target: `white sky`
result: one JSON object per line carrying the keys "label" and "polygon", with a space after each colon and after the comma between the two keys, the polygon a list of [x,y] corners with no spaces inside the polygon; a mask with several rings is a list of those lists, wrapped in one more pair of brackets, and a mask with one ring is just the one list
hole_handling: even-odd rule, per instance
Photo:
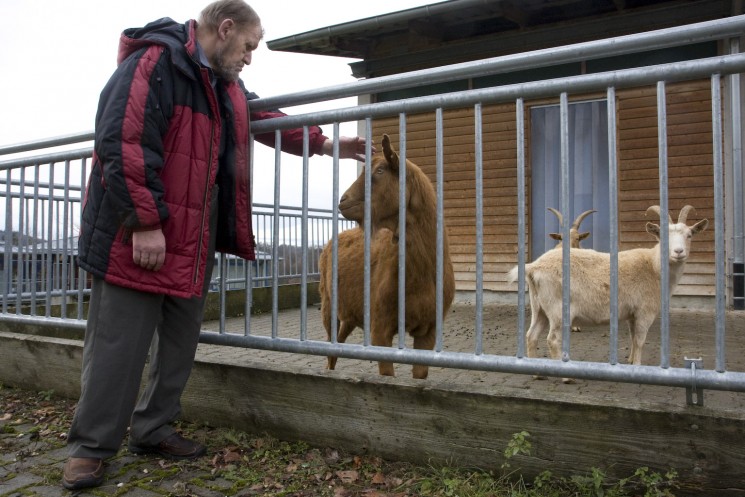
{"label": "white sky", "polygon": [[[209,0],[0,0],[0,117],[0,146],[92,130],[99,93],[115,68],[119,35],[124,28],[141,26],[160,17],[168,16],[179,22],[196,17]],[[437,0],[374,0],[370,1],[324,0],[313,2],[294,0],[248,0],[261,17],[267,41],[328,26],[433,3]],[[241,75],[248,89],[264,97],[354,81],[348,64],[354,59],[273,52],[263,42],[254,55],[252,64],[244,69]],[[310,206],[331,208],[331,157],[312,157],[310,163]],[[273,151],[259,144],[255,165],[255,202],[272,203]],[[286,154],[282,158],[282,203],[299,205],[301,169],[299,161]],[[341,163],[341,191],[356,177],[356,162],[346,160]],[[320,104],[283,109],[290,114],[329,107]],[[342,126],[342,134],[355,134],[355,126]],[[356,99],[345,99],[343,106],[353,105]],[[323,130],[330,137],[334,131],[329,127]]]}

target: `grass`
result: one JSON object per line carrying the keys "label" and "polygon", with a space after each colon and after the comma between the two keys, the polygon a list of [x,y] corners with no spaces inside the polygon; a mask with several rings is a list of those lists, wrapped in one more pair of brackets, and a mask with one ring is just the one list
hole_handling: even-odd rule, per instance
{"label": "grass", "polygon": [[[178,497],[198,497],[217,494],[237,497],[260,496],[327,497],[415,497],[665,497],[674,496],[677,476],[673,470],[663,475],[641,467],[626,478],[614,480],[596,468],[578,469],[576,475],[561,477],[547,471],[527,482],[512,465],[515,456],[529,456],[532,446],[530,432],[516,432],[503,451],[505,460],[500,472],[490,472],[472,468],[421,466],[399,461],[388,461],[372,455],[359,456],[328,447],[312,447],[303,442],[289,442],[227,429],[181,422],[177,427],[186,436],[200,441],[208,446],[208,455],[195,461],[171,461],[149,457],[133,457],[124,449],[108,464],[106,489],[95,489],[86,495],[125,496],[136,489],[146,490],[159,495]],[[51,461],[42,454],[63,449],[75,402],[55,397],[53,392],[31,392],[0,386],[0,497],[3,486],[23,470],[43,477],[44,485],[58,485],[61,477],[61,461]],[[12,495],[34,495],[34,483],[12,493]]]}

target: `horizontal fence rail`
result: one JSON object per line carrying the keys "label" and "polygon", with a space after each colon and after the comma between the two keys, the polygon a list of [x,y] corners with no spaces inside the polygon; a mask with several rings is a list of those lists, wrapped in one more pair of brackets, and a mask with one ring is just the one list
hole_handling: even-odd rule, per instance
{"label": "horizontal fence rail", "polygon": [[[60,325],[56,318],[83,321],[85,316],[85,303],[90,291],[90,276],[76,264],[79,221],[92,152],[90,148],[49,153],[0,161],[0,204],[4,210],[0,255],[2,261],[0,287],[2,319],[30,319],[38,325],[37,315],[51,325]],[[279,205],[275,213],[275,205],[255,204],[253,220],[257,246],[257,261],[249,261],[219,253],[210,287],[211,291],[244,289],[249,287],[246,273],[250,270],[254,286],[271,286],[272,278],[276,276],[280,284],[296,283],[303,278],[300,207]],[[318,257],[322,248],[331,237],[331,210],[308,209],[306,222],[310,230],[308,245],[311,257],[305,261],[306,270],[312,281],[318,281]],[[89,132],[36,142],[36,150],[32,143],[0,148],[0,154],[26,152],[91,140]],[[341,229],[347,229],[354,224],[346,219],[336,220]],[[270,256],[274,242],[278,245],[277,257]]]}
{"label": "horizontal fence rail", "polygon": [[[488,355],[481,353],[483,245],[482,193],[475,196],[477,232],[475,354],[457,353],[442,350],[442,321],[438,319],[437,344],[434,351],[406,349],[400,333],[398,346],[390,349],[370,346],[370,289],[366,287],[365,329],[363,345],[335,343],[335,325],[330,343],[278,338],[275,329],[270,337],[252,335],[249,326],[243,337],[225,333],[205,334],[204,342],[290,352],[412,364],[588,379],[745,392],[745,372],[727,370],[724,361],[724,268],[718,264],[716,272],[717,299],[715,336],[717,355],[715,370],[696,369],[695,364],[671,368],[669,346],[669,292],[663,283],[660,297],[663,307],[660,318],[662,358],[660,366],[634,366],[618,362],[618,279],[617,186],[618,176],[616,150],[615,107],[608,104],[611,208],[611,282],[612,286],[609,363],[570,360],[569,301],[565,300],[562,339],[563,361],[525,357],[525,306],[523,278],[526,252],[525,164],[523,107],[526,100],[552,97],[561,99],[562,114],[566,114],[567,94],[606,92],[608,102],[615,102],[615,90],[655,84],[658,89],[658,100],[660,149],[664,151],[667,125],[664,118],[667,83],[705,78],[711,79],[715,189],[722,189],[721,159],[722,154],[721,109],[721,78],[745,71],[745,54],[734,53],[715,57],[601,73],[589,74],[363,105],[272,119],[254,123],[252,132],[261,133],[316,124],[365,121],[369,131],[371,119],[400,116],[401,156],[405,157],[406,117],[417,113],[436,112],[437,186],[441,186],[444,166],[440,157],[443,127],[441,117],[443,109],[474,108],[477,158],[476,191],[480,192],[481,175],[479,153],[483,145],[480,116],[483,105],[513,102],[517,104],[516,127],[518,131],[518,172],[519,253],[517,354],[513,356]],[[291,105],[364,93],[372,93],[562,62],[573,61],[685,44],[695,40],[681,38],[681,29],[655,32],[534,52],[368,80],[349,85],[259,100],[254,103],[258,108]],[[745,20],[741,15],[723,22],[701,23],[688,32],[697,40],[722,39],[734,35]],[[725,261],[721,202],[715,204],[716,261]],[[667,157],[660,156],[660,203],[662,212],[667,212]],[[663,252],[667,244],[667,219],[663,217],[661,224]],[[399,331],[403,328],[404,303],[399,308]],[[438,219],[442,217],[442,193],[438,191]],[[568,181],[566,157],[562,165],[562,179]],[[668,281],[667,266],[663,265],[661,279]],[[563,283],[566,296],[571,283],[565,276]],[[569,238],[569,223],[563,227],[564,240]],[[568,274],[568,248],[563,273]],[[370,237],[366,235],[366,257],[369,252]],[[566,122],[562,122],[562,134],[566,134]],[[442,274],[438,267],[437,278],[441,282]],[[567,197],[565,184],[562,199]],[[365,279],[370,279],[366,266]]]}
{"label": "horizontal fence rail", "polygon": [[[355,106],[252,122],[252,133],[274,133],[279,150],[282,129],[303,128],[305,139],[302,173],[303,192],[301,206],[255,205],[254,218],[259,254],[252,271],[244,262],[221,255],[212,290],[219,291],[223,305],[227,290],[272,287],[272,332],[267,336],[257,334],[251,325],[251,292],[246,292],[246,309],[243,333],[227,333],[225,308],[222,304],[218,332],[202,332],[203,343],[314,355],[487,371],[719,390],[745,392],[745,371],[731,370],[725,362],[725,297],[726,289],[723,163],[725,150],[722,84],[726,80],[739,96],[739,73],[745,72],[745,55],[734,49],[726,55],[630,69],[543,80]],[[703,78],[711,81],[714,203],[715,277],[716,298],[713,337],[716,349],[715,369],[701,369],[694,362],[675,368],[670,360],[668,265],[661,265],[660,360],[659,366],[619,364],[618,357],[618,169],[615,94],[620,89],[643,86],[656,87],[659,158],[659,204],[662,212],[668,212],[668,172],[666,103],[669,83]],[[569,169],[567,147],[569,95],[604,94],[607,102],[610,209],[610,287],[609,361],[603,363],[571,359],[569,245],[563,244],[563,293],[562,360],[526,358],[526,303],[525,267],[528,250],[526,200],[525,107],[528,100],[549,98],[559,100],[561,132],[561,211],[568,212]],[[399,117],[399,159],[406,161],[407,116],[426,112],[435,114],[434,150],[437,205],[436,268],[437,303],[436,342],[432,351],[407,348],[404,339],[406,324],[405,279],[406,213],[403,208],[399,216],[398,342],[391,348],[371,345],[371,247],[373,243],[371,202],[372,119]],[[0,190],[6,208],[2,312],[0,320],[82,327],[82,304],[89,288],[87,276],[74,265],[75,237],[91,149],[0,161]],[[501,103],[515,103],[517,191],[517,324],[514,355],[486,354],[483,349],[484,196],[483,189],[483,106]],[[364,240],[364,338],[362,344],[338,343],[336,320],[332,319],[329,342],[308,339],[308,284],[319,277],[318,255],[329,240],[333,256],[332,315],[336,316],[338,293],[338,234],[354,225],[339,214],[339,124],[356,121],[365,125],[366,133]],[[252,101],[252,109],[284,107],[570,62],[740,36],[745,28],[745,15],[727,19],[438,68]],[[443,158],[445,122],[443,110],[468,109],[474,116],[475,171],[474,200],[476,230],[474,352],[456,352],[445,349],[442,303],[445,224],[443,209],[447,166]],[[308,125],[333,124],[333,210],[316,210],[308,207],[309,160]],[[278,286],[285,281],[301,284],[299,337],[280,337]],[[735,210],[742,209],[741,164],[736,164],[733,191]],[[52,305],[59,300],[78,303],[74,317],[66,315],[67,304],[60,316],[52,316]],[[281,178],[281,152],[275,152],[274,198],[278,198]],[[36,150],[31,143],[0,147],[0,155]],[[660,224],[662,253],[668,248],[667,219],[663,214]],[[733,136],[740,136],[739,108],[729,116]],[[76,143],[63,137],[47,141],[47,145]],[[742,263],[741,241],[736,240],[734,255]],[[562,230],[563,240],[570,240],[569,223]],[[406,189],[399,190],[399,204],[405,205]],[[738,143],[731,143],[736,156],[741,152]],[[76,135],[80,140],[92,137],[88,133]]]}

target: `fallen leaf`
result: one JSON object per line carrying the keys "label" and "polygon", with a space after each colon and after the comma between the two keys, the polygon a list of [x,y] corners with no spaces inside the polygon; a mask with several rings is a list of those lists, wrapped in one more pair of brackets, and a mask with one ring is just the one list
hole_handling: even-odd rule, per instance
{"label": "fallen leaf", "polygon": [[227,451],[223,457],[224,462],[227,463],[236,462],[241,460],[242,458],[240,453],[236,451]]}
{"label": "fallen leaf", "polygon": [[385,477],[382,472],[377,472],[373,477],[371,481],[371,483],[378,485],[381,485],[385,483]]}
{"label": "fallen leaf", "polygon": [[352,483],[358,480],[359,476],[358,471],[352,470],[345,471],[337,471],[336,474],[340,479],[343,483]]}
{"label": "fallen leaf", "polygon": [[380,492],[374,489],[366,489],[362,491],[362,496],[365,497],[387,497],[387,494],[380,493]]}
{"label": "fallen leaf", "polygon": [[349,491],[342,487],[335,487],[334,490],[334,497],[348,497],[351,495]]}

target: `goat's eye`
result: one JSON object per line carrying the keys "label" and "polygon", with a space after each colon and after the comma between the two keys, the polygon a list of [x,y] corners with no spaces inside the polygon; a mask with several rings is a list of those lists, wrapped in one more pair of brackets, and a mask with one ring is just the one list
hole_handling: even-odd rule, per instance
{"label": "goat's eye", "polygon": [[379,168],[375,170],[375,174],[383,174],[385,171],[385,169],[381,167],[382,168]]}

